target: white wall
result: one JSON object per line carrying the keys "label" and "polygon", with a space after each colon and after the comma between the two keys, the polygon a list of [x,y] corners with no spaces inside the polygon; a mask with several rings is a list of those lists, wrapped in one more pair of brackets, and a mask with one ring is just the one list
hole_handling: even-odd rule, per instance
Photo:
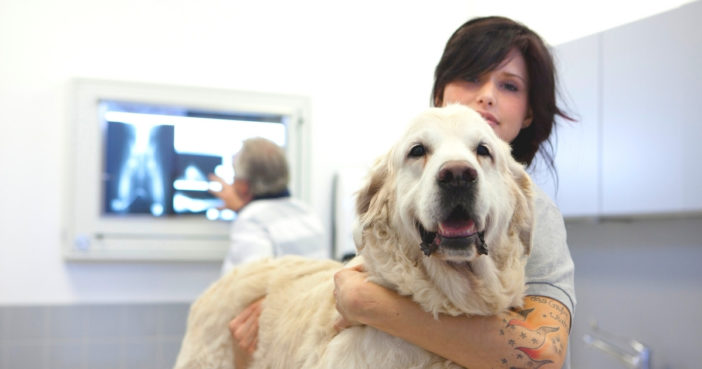
{"label": "white wall", "polygon": [[70,78],[78,76],[215,87],[306,95],[312,99],[312,203],[322,216],[329,220],[332,174],[336,167],[352,163],[366,163],[383,151],[393,135],[411,114],[428,105],[433,66],[449,33],[470,13],[469,7],[455,0],[450,13],[428,5],[403,5],[403,9],[373,1],[354,2],[344,7],[321,1],[174,1],[140,0],[101,1],[69,0],[61,3],[37,0],[3,0],[0,4],[0,116],[3,132],[0,136],[2,188],[0,192],[0,304],[67,303],[72,302],[190,300],[218,275],[217,263],[65,263],[60,256],[63,184],[66,176],[67,84]]}
{"label": "white wall", "polygon": [[[1,0],[0,13],[0,205],[0,304],[25,304],[118,301],[189,301],[217,276],[219,266],[214,263],[65,263],[60,256],[62,199],[66,168],[68,80],[77,76],[309,95],[312,102],[312,205],[325,219],[329,219],[332,175],[337,167],[366,164],[384,150],[411,115],[428,105],[433,69],[447,38],[456,27],[471,16],[500,12],[525,21],[552,43],[563,42],[564,29],[578,30],[573,38],[615,25],[610,21],[605,26],[591,20],[603,18],[594,9],[584,18],[585,3],[567,9],[556,0],[527,8],[518,1],[501,2],[491,7],[472,1],[409,2],[361,0],[340,5],[329,1],[142,0],[94,1]],[[636,2],[636,10],[645,9],[653,13],[678,5]],[[607,14],[624,22],[632,20],[633,10],[614,15],[609,7]],[[564,13],[556,18],[543,16],[544,6]]]}

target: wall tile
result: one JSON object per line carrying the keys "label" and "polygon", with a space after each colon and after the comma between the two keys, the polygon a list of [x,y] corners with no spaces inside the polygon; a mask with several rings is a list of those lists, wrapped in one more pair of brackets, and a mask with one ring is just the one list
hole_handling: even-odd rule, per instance
{"label": "wall tile", "polygon": [[85,345],[86,355],[85,367],[93,369],[121,369],[122,367],[121,361],[122,355],[122,345],[118,342],[89,342]]}
{"label": "wall tile", "polygon": [[42,306],[12,306],[4,309],[5,313],[4,325],[1,338],[5,340],[20,341],[37,340],[46,337],[46,322],[47,308]]}
{"label": "wall tile", "polygon": [[190,304],[165,304],[159,306],[158,315],[159,321],[158,334],[165,336],[184,336],[186,325]]}
{"label": "wall tile", "polygon": [[175,363],[180,347],[182,339],[163,339],[159,341],[159,355],[157,365],[157,369],[172,369]]}
{"label": "wall tile", "polygon": [[79,342],[73,342],[69,343],[52,343],[48,345],[48,358],[49,368],[54,369],[80,369],[87,368],[85,365],[86,357],[85,346]]}
{"label": "wall tile", "polygon": [[143,340],[136,342],[129,342],[124,345],[124,351],[122,363],[124,368],[155,369],[157,364],[158,352],[158,345],[157,340],[153,339],[148,340]]}
{"label": "wall tile", "polygon": [[87,311],[87,316],[86,337],[90,339],[113,339],[119,337],[122,330],[124,311],[127,307],[120,305],[93,305]]}
{"label": "wall tile", "polygon": [[163,303],[159,304],[110,304],[43,306],[0,306],[0,369],[139,369],[172,368],[184,333],[189,303]]}
{"label": "wall tile", "polygon": [[6,362],[7,360],[7,356],[8,356],[6,344],[4,341],[0,340],[0,369],[7,369],[9,368]]}
{"label": "wall tile", "polygon": [[83,305],[67,305],[63,306],[54,306],[48,308],[48,320],[47,324],[48,328],[48,336],[51,341],[68,341],[79,342],[82,338],[86,337],[87,324],[90,308],[92,307]]}
{"label": "wall tile", "polygon": [[6,308],[0,308],[0,369],[6,369],[7,367],[5,360],[7,356],[6,351],[6,342],[4,338],[5,326],[5,316]]}
{"label": "wall tile", "polygon": [[154,337],[157,335],[158,317],[157,313],[158,309],[158,305],[135,305],[131,306],[128,306],[123,309],[123,318],[120,333],[122,337]]}
{"label": "wall tile", "polygon": [[6,345],[5,358],[4,363],[6,368],[20,369],[43,369],[48,368],[47,353],[47,348],[45,344],[39,343],[30,343],[32,344],[9,342]]}

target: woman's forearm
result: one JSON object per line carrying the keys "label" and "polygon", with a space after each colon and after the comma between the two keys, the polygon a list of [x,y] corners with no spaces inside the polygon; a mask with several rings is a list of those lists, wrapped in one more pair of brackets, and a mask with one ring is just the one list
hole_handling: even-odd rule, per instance
{"label": "woman's forearm", "polygon": [[536,296],[527,296],[523,308],[493,316],[456,317],[441,315],[436,319],[411,300],[379,286],[369,285],[365,287],[375,289],[368,294],[374,296],[372,304],[358,303],[356,319],[360,322],[404,339],[467,368],[509,368],[513,367],[534,368],[561,368],[564,361],[568,338],[570,315],[567,309],[561,304],[553,299]]}

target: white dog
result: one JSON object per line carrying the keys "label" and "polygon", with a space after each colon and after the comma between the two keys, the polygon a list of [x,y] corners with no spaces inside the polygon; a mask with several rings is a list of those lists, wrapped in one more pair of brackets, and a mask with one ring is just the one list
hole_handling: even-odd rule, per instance
{"label": "white dog", "polygon": [[[359,221],[355,235],[360,256],[350,263],[364,263],[370,280],[408,296],[433,315],[492,315],[521,304],[524,292],[524,268],[530,248],[533,223],[531,182],[523,167],[512,159],[509,145],[499,139],[488,124],[474,111],[466,107],[455,105],[430,109],[418,116],[398,143],[376,163],[357,198]],[[227,323],[254,300],[266,295],[259,321],[259,342],[250,368],[459,368],[452,363],[407,342],[366,326],[355,326],[337,333],[332,326],[338,317],[333,296],[333,274],[343,266],[335,261],[315,261],[293,256],[245,264],[213,284],[192,306],[176,368],[233,368],[233,345]]]}

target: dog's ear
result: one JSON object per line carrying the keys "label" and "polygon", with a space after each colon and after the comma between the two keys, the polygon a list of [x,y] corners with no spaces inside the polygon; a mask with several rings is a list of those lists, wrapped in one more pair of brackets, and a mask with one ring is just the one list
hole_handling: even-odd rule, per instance
{"label": "dog's ear", "polygon": [[362,218],[365,213],[367,213],[371,205],[372,200],[380,191],[384,184],[386,179],[388,179],[389,171],[387,160],[389,155],[386,155],[378,159],[377,159],[363,185],[359,191],[356,198],[356,209],[359,219]]}
{"label": "dog's ear", "polygon": [[388,196],[387,192],[388,184],[391,179],[391,171],[389,165],[390,152],[387,154],[377,159],[364,183],[357,193],[356,200],[357,221],[354,227],[353,235],[357,250],[360,252],[363,247],[363,231],[369,226],[379,226],[379,221],[383,214],[383,210],[386,201]]}
{"label": "dog's ear", "polygon": [[510,225],[519,236],[521,242],[524,246],[526,256],[530,253],[532,245],[532,235],[534,227],[534,210],[533,185],[530,177],[526,171],[523,165],[510,159],[509,169],[516,185],[514,189],[516,201],[514,214]]}

